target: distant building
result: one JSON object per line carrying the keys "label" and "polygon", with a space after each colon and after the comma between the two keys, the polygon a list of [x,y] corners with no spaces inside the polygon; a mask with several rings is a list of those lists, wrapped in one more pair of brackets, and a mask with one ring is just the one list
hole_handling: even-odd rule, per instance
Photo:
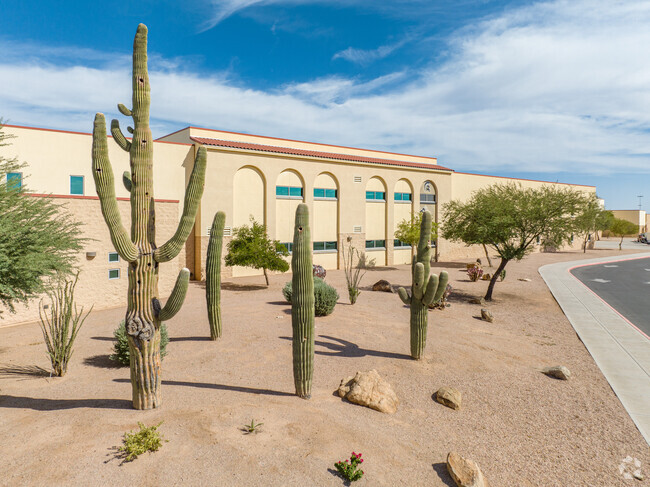
{"label": "distant building", "polygon": [[645,233],[648,229],[648,216],[644,210],[612,210],[613,215],[617,218],[625,220],[633,223],[639,227],[638,233]]}

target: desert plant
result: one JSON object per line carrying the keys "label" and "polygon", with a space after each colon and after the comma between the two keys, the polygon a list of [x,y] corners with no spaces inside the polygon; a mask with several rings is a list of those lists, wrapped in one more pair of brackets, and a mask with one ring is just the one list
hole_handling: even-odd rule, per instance
{"label": "desert plant", "polygon": [[[114,331],[113,335],[116,340],[113,347],[113,353],[108,357],[112,360],[117,362],[123,366],[130,366],[130,351],[129,342],[124,320],[122,320],[119,326]],[[168,332],[165,324],[161,322],[160,329],[160,355],[161,361],[167,354],[166,347],[169,342]]]}
{"label": "desert plant", "polygon": [[190,274],[188,269],[181,270],[168,300],[163,308],[159,302],[158,283],[159,264],[170,261],[178,256],[194,226],[195,218],[203,192],[207,157],[205,147],[198,148],[186,191],[182,214],[175,233],[167,242],[160,246],[155,243],[155,219],[153,177],[153,139],[149,123],[150,103],[150,88],[147,65],[147,27],[140,23],[135,36],[133,50],[132,109],[118,103],[118,109],[123,115],[132,117],[134,126],[128,128],[133,140],[127,140],[116,119],[111,122],[111,134],[119,147],[130,154],[130,172],[124,172],[123,183],[130,193],[131,215],[131,233],[130,238],[122,223],[115,195],[114,176],[109,159],[105,119],[103,114],[97,112],[94,123],[92,151],[92,170],[101,208],[114,248],[124,260],[128,262],[128,302],[125,320],[130,349],[133,404],[134,409],[149,409],[161,406],[160,322],[171,319],[180,310],[187,291]]}
{"label": "desert plant", "polygon": [[314,283],[312,261],[312,246],[309,222],[309,214],[307,205],[300,203],[296,210],[291,268],[293,273],[292,282],[292,346],[294,379],[296,394],[300,397],[306,399],[310,398],[313,374],[314,348],[314,316],[315,312],[314,297]]}
{"label": "desert plant", "polygon": [[225,213],[220,211],[215,214],[210,233],[206,263],[206,298],[211,339],[216,340],[221,336],[222,332],[221,309],[220,305],[221,291],[221,260],[223,237],[225,222]]}
{"label": "desert plant", "polygon": [[476,265],[472,266],[467,269],[467,273],[469,278],[472,282],[476,282],[481,278],[483,274],[483,270],[480,266]]}
{"label": "desert plant", "polygon": [[119,447],[117,451],[121,452],[125,462],[129,462],[134,460],[140,455],[148,451],[153,452],[159,450],[162,446],[163,438],[157,430],[162,424],[162,422],[154,426],[145,427],[143,423],[138,422],[140,430],[136,432],[128,432],[123,435],[123,446]]}
{"label": "desert plant", "polygon": [[618,218],[614,218],[611,223],[610,230],[613,234],[620,238],[619,245],[619,250],[623,249],[622,248],[622,243],[625,236],[631,235],[635,235],[639,232],[639,227],[637,224]]}
{"label": "desert plant", "polygon": [[233,229],[233,238],[228,244],[228,250],[225,260],[226,266],[241,266],[262,269],[267,287],[269,284],[267,270],[285,272],[289,269],[289,265],[283,257],[289,255],[288,250],[279,241],[270,239],[267,234],[266,226],[257,222],[251,217],[251,226],[244,225]]}
{"label": "desert plant", "polygon": [[[344,262],[344,270],[349,296],[350,304],[354,305],[360,293],[359,287],[361,280],[365,274],[368,268],[374,267],[375,259],[368,259],[365,253],[361,252],[353,246],[350,238],[348,238],[348,247],[346,252],[345,245],[341,246],[342,257]],[[356,266],[354,263],[356,256]]]}
{"label": "desert plant", "polygon": [[439,309],[443,310],[451,305],[448,303],[448,299],[453,289],[451,285],[447,284],[445,291],[442,295],[439,301],[436,302],[429,305],[429,309]]}
{"label": "desert plant", "polygon": [[254,419],[252,419],[250,424],[245,424],[242,429],[243,430],[245,434],[255,434],[260,432],[261,430],[261,426],[265,423],[256,423]]}
{"label": "desert plant", "polygon": [[39,310],[40,324],[54,375],[61,377],[66,374],[69,361],[72,355],[74,342],[81,327],[92,310],[83,315],[83,306],[79,311],[74,303],[74,292],[79,276],[78,272],[73,280],[61,282],[53,292],[49,293],[50,303],[49,318],[41,299]]}
{"label": "desert plant", "polygon": [[326,277],[326,271],[323,266],[314,264],[313,267],[313,276],[316,277],[323,279]]}
{"label": "desert plant", "polygon": [[[320,278],[314,277],[314,290],[315,316],[326,316],[332,313],[339,298],[339,294],[335,289]],[[282,290],[282,292],[286,300],[290,303],[292,302],[292,282],[290,281],[285,284]]]}
{"label": "desert plant", "polygon": [[340,461],[335,464],[336,469],[343,478],[351,482],[359,480],[363,477],[364,473],[359,467],[360,464],[363,463],[362,454],[358,453],[352,452],[349,460]]}
{"label": "desert plant", "polygon": [[412,262],[412,277],[411,296],[402,286],[397,291],[404,304],[410,305],[410,345],[412,358],[421,360],[426,344],[428,321],[428,306],[440,300],[446,288],[448,280],[448,274],[443,270],[439,276],[430,273],[431,248],[429,243],[431,233],[432,219],[430,211],[423,211],[420,238],[417,248],[417,253]]}
{"label": "desert plant", "polygon": [[501,282],[505,280],[506,276],[506,269],[503,269],[499,275],[499,278]]}

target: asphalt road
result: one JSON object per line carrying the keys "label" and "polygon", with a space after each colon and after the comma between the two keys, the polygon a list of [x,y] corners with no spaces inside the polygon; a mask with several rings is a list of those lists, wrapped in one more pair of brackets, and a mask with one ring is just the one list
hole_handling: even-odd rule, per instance
{"label": "asphalt road", "polygon": [[650,258],[636,259],[574,268],[570,272],[590,289],[633,324],[643,331],[646,335],[650,336]]}

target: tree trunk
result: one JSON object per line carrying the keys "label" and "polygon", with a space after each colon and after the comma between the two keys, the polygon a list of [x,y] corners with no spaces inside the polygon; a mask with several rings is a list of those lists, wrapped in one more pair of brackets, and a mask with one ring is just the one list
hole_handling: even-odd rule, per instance
{"label": "tree trunk", "polygon": [[269,279],[267,273],[267,269],[265,268],[263,268],[263,272],[267,288],[269,285]]}
{"label": "tree trunk", "polygon": [[619,244],[619,250],[622,250],[622,244],[624,237],[625,236],[622,236],[620,241]]}
{"label": "tree trunk", "polygon": [[488,263],[489,267],[492,268],[492,263],[490,258],[489,255],[487,248],[485,244],[482,244],[484,250]]}
{"label": "tree trunk", "polygon": [[490,281],[486,294],[484,298],[487,302],[492,300],[492,295],[494,286],[498,277],[505,267],[508,262],[508,260],[502,258],[500,263],[497,269],[493,275]]}
{"label": "tree trunk", "polygon": [[583,253],[586,253],[586,248],[588,241],[588,237],[585,237],[583,245]]}

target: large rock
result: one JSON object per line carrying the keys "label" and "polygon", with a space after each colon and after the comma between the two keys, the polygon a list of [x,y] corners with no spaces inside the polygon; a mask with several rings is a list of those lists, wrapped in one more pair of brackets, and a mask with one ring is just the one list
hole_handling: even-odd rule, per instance
{"label": "large rock", "polygon": [[391,414],[396,412],[399,404],[399,400],[392,388],[386,381],[381,378],[375,369],[365,372],[357,372],[354,377],[348,377],[342,380],[338,392],[339,396],[353,403],[368,407],[378,411]]}
{"label": "large rock", "polygon": [[542,372],[547,375],[559,379],[563,380],[567,380],[571,377],[571,373],[567,367],[559,365],[561,366],[557,366],[549,367],[542,369]]}
{"label": "large rock", "polygon": [[486,480],[477,464],[471,460],[464,458],[455,452],[449,452],[447,459],[447,470],[458,487],[489,487],[488,481]]}
{"label": "large rock", "polygon": [[459,409],[461,405],[462,401],[462,396],[460,392],[456,389],[451,387],[443,386],[435,394],[435,400],[439,403],[455,410]]}
{"label": "large rock", "polygon": [[393,292],[392,286],[391,285],[388,281],[384,280],[378,280],[372,287],[372,291],[387,292]]}
{"label": "large rock", "polygon": [[493,316],[491,312],[487,309],[483,308],[482,310],[481,308],[481,317],[483,320],[488,322],[491,323],[493,322]]}

